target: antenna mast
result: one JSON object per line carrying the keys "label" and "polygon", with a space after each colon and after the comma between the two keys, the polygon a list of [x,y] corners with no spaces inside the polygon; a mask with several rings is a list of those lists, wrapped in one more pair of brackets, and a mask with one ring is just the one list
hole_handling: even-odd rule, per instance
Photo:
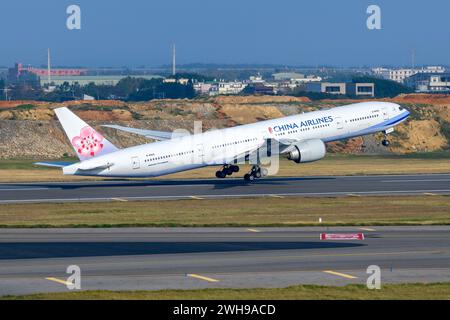
{"label": "antenna mast", "polygon": [[176,49],[175,42],[173,45],[172,56],[173,54],[172,59],[172,75],[175,76],[176,74]]}
{"label": "antenna mast", "polygon": [[48,84],[50,87],[51,81],[51,63],[50,50],[48,47],[48,64],[47,68],[48,78]]}

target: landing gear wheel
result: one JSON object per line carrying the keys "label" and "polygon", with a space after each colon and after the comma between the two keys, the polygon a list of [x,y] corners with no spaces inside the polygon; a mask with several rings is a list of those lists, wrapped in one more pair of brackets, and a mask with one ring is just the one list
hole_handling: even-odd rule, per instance
{"label": "landing gear wheel", "polygon": [[246,181],[250,181],[248,182],[254,181],[255,178],[253,174],[250,174],[248,173],[244,175],[244,180]]}
{"label": "landing gear wheel", "polygon": [[390,144],[389,140],[385,139],[383,140],[382,141],[382,145],[386,147],[388,147]]}
{"label": "landing gear wheel", "polygon": [[217,178],[224,178],[229,175],[231,175],[236,172],[239,172],[239,167],[235,165],[224,165],[222,169],[222,170],[217,171],[215,175],[216,175]]}
{"label": "landing gear wheel", "polygon": [[225,172],[220,170],[221,171],[217,171],[216,173],[216,177],[218,178],[222,178],[221,179],[226,177],[226,173]]}
{"label": "landing gear wheel", "polygon": [[249,173],[248,173],[244,175],[244,180],[247,181],[252,181],[256,179],[258,179],[268,174],[268,170],[264,168],[263,168],[258,167],[260,166],[254,165]]}
{"label": "landing gear wheel", "polygon": [[262,178],[263,177],[264,177],[268,175],[268,169],[264,168],[261,168],[260,170]]}

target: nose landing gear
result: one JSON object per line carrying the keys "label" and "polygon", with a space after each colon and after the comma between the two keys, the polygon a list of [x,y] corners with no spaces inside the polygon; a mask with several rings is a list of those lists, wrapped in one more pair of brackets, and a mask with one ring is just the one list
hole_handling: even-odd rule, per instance
{"label": "nose landing gear", "polygon": [[392,133],[394,130],[394,128],[390,128],[388,129],[384,131],[383,130],[384,135],[384,139],[381,142],[381,144],[385,147],[389,147],[390,145],[390,141],[388,139],[388,134]]}

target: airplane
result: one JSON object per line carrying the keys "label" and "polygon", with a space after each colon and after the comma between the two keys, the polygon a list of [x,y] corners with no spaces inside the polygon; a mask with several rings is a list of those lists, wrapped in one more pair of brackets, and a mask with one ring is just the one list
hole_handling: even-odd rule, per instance
{"label": "airplane", "polygon": [[347,105],[248,124],[223,129],[211,130],[193,135],[132,128],[116,125],[103,125],[107,127],[142,136],[157,141],[151,143],[120,149],[114,145],[102,135],[65,107],[55,109],[56,114],[80,161],[75,163],[59,162],[38,162],[37,165],[62,168],[63,174],[69,175],[135,178],[155,177],[208,166],[223,166],[216,173],[216,178],[224,178],[238,172],[240,164],[250,162],[251,170],[244,175],[244,179],[250,182],[268,175],[268,170],[262,166],[263,160],[269,157],[284,157],[299,164],[320,160],[326,156],[326,143],[349,138],[383,132],[382,145],[389,146],[388,134],[394,132],[394,127],[408,118],[410,112],[398,104],[386,102],[360,102]]}

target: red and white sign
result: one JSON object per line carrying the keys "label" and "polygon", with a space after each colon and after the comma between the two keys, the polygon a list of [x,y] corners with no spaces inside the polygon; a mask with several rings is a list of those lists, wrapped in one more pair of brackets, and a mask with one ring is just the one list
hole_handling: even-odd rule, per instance
{"label": "red and white sign", "polygon": [[323,240],[364,240],[364,234],[362,233],[353,233],[341,234],[321,233],[320,235],[320,239]]}

